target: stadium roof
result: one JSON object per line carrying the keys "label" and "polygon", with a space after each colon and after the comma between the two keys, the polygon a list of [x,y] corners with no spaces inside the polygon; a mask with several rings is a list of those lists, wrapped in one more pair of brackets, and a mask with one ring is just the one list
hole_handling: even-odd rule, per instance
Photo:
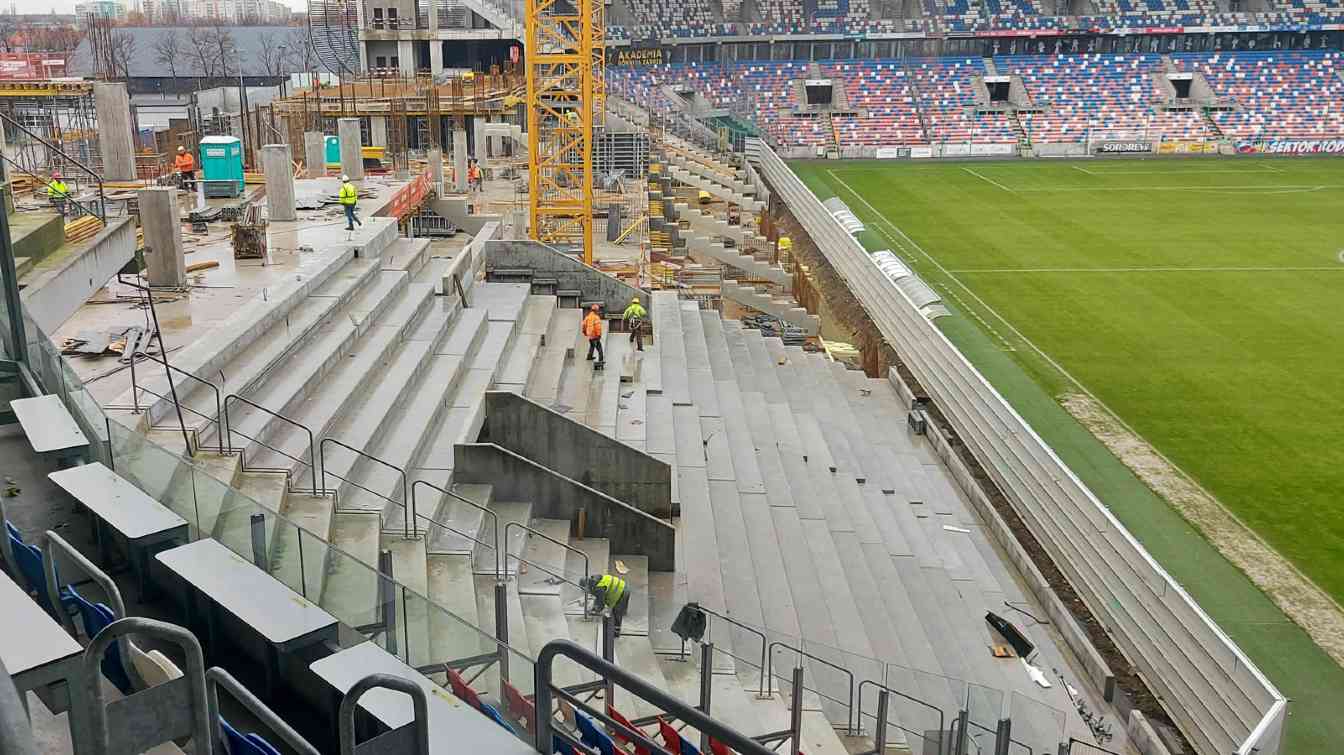
{"label": "stadium roof", "polygon": [[[205,75],[194,52],[188,35],[193,31],[193,27],[121,27],[116,31],[130,34],[135,41],[128,74],[134,78],[166,77],[171,75],[168,66],[161,62],[156,50],[163,39],[174,33],[179,35],[181,52],[176,55],[174,69],[178,77],[197,77]],[[263,42],[268,32],[273,38],[275,47],[282,44],[291,46],[300,38],[304,46],[308,44],[307,28],[303,27],[283,26],[224,26],[225,30],[231,35],[243,65],[243,76],[268,76],[274,74],[266,69]],[[80,43],[69,64],[69,76],[87,76],[93,74],[88,38]],[[283,73],[303,72],[302,57],[290,54],[285,62]],[[229,75],[237,75],[237,60],[229,65]],[[194,27],[201,32],[213,34],[214,30],[208,27]]]}

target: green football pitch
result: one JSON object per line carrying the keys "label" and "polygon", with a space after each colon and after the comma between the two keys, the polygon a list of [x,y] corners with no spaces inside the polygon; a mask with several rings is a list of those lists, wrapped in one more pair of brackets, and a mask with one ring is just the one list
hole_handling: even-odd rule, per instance
{"label": "green football pitch", "polygon": [[1245,159],[918,163],[877,161],[799,162],[792,166],[819,197],[841,197],[868,227],[860,238],[870,250],[889,249],[908,261],[942,295],[954,315],[937,320],[940,326],[1177,578],[1295,701],[1289,753],[1340,740],[1344,727],[1333,707],[1344,694],[1344,673],[1272,604],[1065,413],[1058,401],[1068,395],[1090,395],[1197,482],[1338,602],[1344,602],[1344,163],[1344,158]]}

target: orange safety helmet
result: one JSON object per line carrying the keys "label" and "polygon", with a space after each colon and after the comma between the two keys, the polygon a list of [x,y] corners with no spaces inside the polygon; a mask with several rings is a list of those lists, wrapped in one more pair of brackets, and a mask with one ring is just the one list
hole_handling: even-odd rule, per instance
{"label": "orange safety helmet", "polygon": [[591,305],[590,310],[593,312],[599,312],[600,310],[600,305],[595,303]]}

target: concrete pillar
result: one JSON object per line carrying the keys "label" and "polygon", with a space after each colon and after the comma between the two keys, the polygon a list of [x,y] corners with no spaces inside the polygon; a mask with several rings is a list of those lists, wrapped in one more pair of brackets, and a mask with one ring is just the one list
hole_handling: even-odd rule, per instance
{"label": "concrete pillar", "polygon": [[[443,72],[444,68],[443,61],[443,41],[432,36],[429,42],[429,51],[430,67],[432,74],[436,77]],[[431,4],[431,25],[436,17],[434,9],[436,4]]]}
{"label": "concrete pillar", "polygon": [[121,83],[94,83],[95,108],[98,126],[99,144],[103,162],[103,179],[113,181],[129,181],[135,179],[134,137],[129,97],[125,85]]}
{"label": "concrete pillar", "polygon": [[387,136],[387,117],[373,116],[370,119],[370,137],[372,146],[376,146],[387,147],[388,143]]}
{"label": "concrete pillar", "polygon": [[341,171],[352,180],[360,180],[364,179],[360,122],[359,118],[339,118],[338,123],[338,132],[340,148]]}
{"label": "concrete pillar", "polygon": [[269,144],[262,147],[262,162],[265,181],[269,221],[297,221],[296,205],[291,153],[289,144]]}
{"label": "concrete pillar", "polygon": [[431,181],[437,193],[442,196],[444,189],[444,178],[443,157],[441,149],[429,149],[427,153],[427,160],[430,173]]}
{"label": "concrete pillar", "polygon": [[304,150],[306,171],[309,178],[316,178],[325,175],[325,135],[320,132],[304,132]]}
{"label": "concrete pillar", "polygon": [[179,191],[174,188],[150,188],[138,190],[139,211],[144,238],[146,273],[150,285],[173,287],[186,285],[186,271],[180,214],[177,197]]}
{"label": "concrete pillar", "polygon": [[404,39],[397,42],[399,70],[403,75],[414,75],[416,70],[414,40]]}
{"label": "concrete pillar", "polygon": [[467,137],[465,128],[457,127],[453,133],[453,145],[454,185],[455,191],[463,193],[467,192],[467,168],[468,160]]}

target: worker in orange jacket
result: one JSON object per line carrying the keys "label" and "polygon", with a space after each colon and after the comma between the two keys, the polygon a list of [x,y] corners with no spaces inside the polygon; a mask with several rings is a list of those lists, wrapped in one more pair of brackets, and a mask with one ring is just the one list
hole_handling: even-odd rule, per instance
{"label": "worker in orange jacket", "polygon": [[601,339],[603,332],[603,322],[600,313],[600,305],[594,303],[582,323],[582,332],[588,339],[589,347],[586,359],[591,362],[594,358],[594,352],[597,356],[597,364],[601,365],[605,361]]}
{"label": "worker in orange jacket", "polygon": [[178,174],[180,179],[182,188],[189,191],[194,190],[194,176],[195,168],[194,159],[191,153],[185,150],[184,146],[177,147],[177,154],[174,161],[174,167]]}

